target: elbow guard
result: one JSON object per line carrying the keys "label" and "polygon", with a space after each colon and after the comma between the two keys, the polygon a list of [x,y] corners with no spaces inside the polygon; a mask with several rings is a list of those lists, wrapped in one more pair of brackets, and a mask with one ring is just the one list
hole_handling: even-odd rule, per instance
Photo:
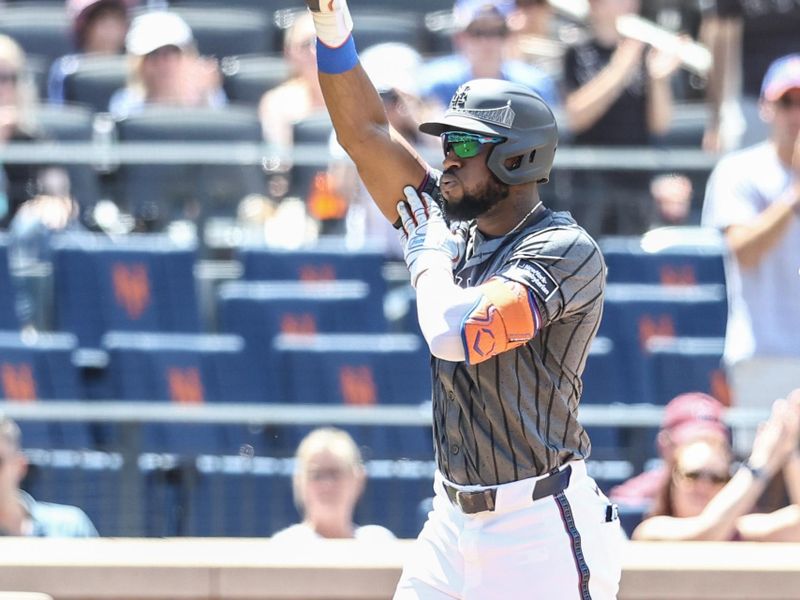
{"label": "elbow guard", "polygon": [[531,293],[524,285],[514,281],[494,277],[478,288],[482,293],[480,299],[466,316],[462,326],[462,340],[467,363],[473,365],[485,361],[491,357],[524,344],[535,336],[541,325],[541,317]]}

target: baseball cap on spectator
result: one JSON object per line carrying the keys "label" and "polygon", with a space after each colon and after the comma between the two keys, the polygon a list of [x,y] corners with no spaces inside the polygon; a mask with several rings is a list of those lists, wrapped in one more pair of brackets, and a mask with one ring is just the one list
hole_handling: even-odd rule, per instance
{"label": "baseball cap on spectator", "polygon": [[768,69],[762,84],[761,97],[770,102],[774,102],[778,100],[787,92],[792,89],[800,89],[800,54],[791,54],[778,59],[773,62]]}
{"label": "baseball cap on spectator", "polygon": [[126,50],[131,54],[137,56],[144,56],[164,47],[173,46],[182,49],[192,45],[194,41],[192,31],[186,22],[176,13],[165,11],[154,11],[139,15],[132,22],[126,38]]}
{"label": "baseball cap on spectator", "polygon": [[361,64],[373,83],[378,92],[382,94],[395,90],[411,95],[416,96],[419,92],[418,73],[423,61],[419,52],[407,44],[395,42],[388,42],[371,46],[361,53],[360,58]]}
{"label": "baseball cap on spectator", "polygon": [[725,408],[723,404],[714,398],[706,394],[698,392],[691,392],[676,396],[666,405],[661,430],[669,435],[670,440],[677,445],[696,439],[708,437],[722,437],[729,440],[729,430],[723,420]]}
{"label": "baseball cap on spectator", "polygon": [[79,45],[81,45],[86,28],[90,20],[96,13],[102,9],[107,8],[117,9],[123,12],[127,12],[128,8],[137,2],[134,0],[66,0],[66,9],[67,15],[72,24],[73,33]]}
{"label": "baseball cap on spectator", "polygon": [[453,9],[453,22],[457,30],[465,30],[474,22],[482,18],[491,17],[499,17],[505,20],[514,9],[514,3],[510,0],[457,0]]}

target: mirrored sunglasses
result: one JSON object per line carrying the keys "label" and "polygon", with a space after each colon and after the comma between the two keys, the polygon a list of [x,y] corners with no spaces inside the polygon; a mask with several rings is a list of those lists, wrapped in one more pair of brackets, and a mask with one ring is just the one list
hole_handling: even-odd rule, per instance
{"label": "mirrored sunglasses", "polygon": [[455,131],[449,131],[441,134],[443,149],[445,157],[452,150],[455,155],[460,158],[470,158],[476,156],[480,153],[481,146],[485,144],[495,144],[505,141],[502,137],[483,136],[479,134]]}

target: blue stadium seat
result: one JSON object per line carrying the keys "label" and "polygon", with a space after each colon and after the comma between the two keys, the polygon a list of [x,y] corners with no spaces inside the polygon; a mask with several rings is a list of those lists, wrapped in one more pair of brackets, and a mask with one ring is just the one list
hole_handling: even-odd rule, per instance
{"label": "blue stadium seat", "polygon": [[247,369],[258,377],[258,384],[263,392],[260,399],[268,401],[286,401],[276,395],[281,373],[273,346],[274,338],[281,333],[347,332],[381,332],[387,330],[381,304],[370,300],[367,283],[351,281],[319,282],[240,282],[222,283],[218,296],[218,324],[221,331],[241,335],[246,341]]}
{"label": "blue stadium seat", "polygon": [[0,11],[0,33],[8,35],[20,44],[27,55],[42,59],[43,73],[47,73],[50,63],[58,57],[74,51],[74,44],[70,29],[70,21],[67,17],[63,3],[59,5],[32,2],[18,5],[4,5]]}
{"label": "blue stadium seat", "polygon": [[611,339],[619,361],[626,367],[625,391],[619,401],[636,403],[653,402],[645,364],[645,343],[652,337],[724,337],[727,318],[727,304],[725,288],[721,285],[673,286],[626,284],[609,284],[606,290],[604,312],[599,334]]}
{"label": "blue stadium seat", "polygon": [[191,28],[201,54],[221,59],[228,56],[272,52],[275,46],[275,40],[279,33],[275,22],[262,11],[239,7],[235,8],[217,3],[217,6],[201,5],[192,6],[184,5],[174,6],[170,8],[182,17]]}
{"label": "blue stadium seat", "polygon": [[677,338],[655,337],[648,340],[646,347],[646,366],[649,380],[652,384],[652,399],[660,405],[665,405],[674,397],[684,392],[697,391],[707,393],[723,401],[727,400],[727,389],[724,372],[722,368],[722,358],[724,343],[724,337],[702,338],[681,337]]}
{"label": "blue stadium seat", "polygon": [[126,86],[129,70],[129,61],[126,55],[105,55],[79,54],[70,57],[64,66],[66,72],[64,78],[64,101],[72,103],[81,104],[93,112],[108,112],[110,99],[116,91]]}
{"label": "blue stadium seat", "polygon": [[677,285],[725,284],[724,262],[725,246],[717,231],[692,228],[665,228],[650,233],[643,237],[612,237],[601,239],[600,244],[608,269],[608,283],[627,283]]}
{"label": "blue stadium seat", "polygon": [[[191,163],[165,164],[156,161],[146,164],[122,164],[116,173],[118,190],[115,200],[137,218],[155,230],[166,227],[168,223],[176,219],[186,219],[203,222],[208,217],[230,217],[235,214],[238,203],[249,194],[264,194],[266,190],[266,177],[261,164],[202,164]],[[223,108],[154,106],[118,121],[116,130],[120,141],[126,142],[258,144],[263,143],[261,125],[255,107],[229,105]]]}
{"label": "blue stadium seat", "polygon": [[[108,370],[113,398],[130,401],[162,401],[183,404],[199,404],[207,402],[241,402],[253,399],[257,393],[244,367],[244,342],[239,336],[111,332],[103,337],[103,347],[109,354]],[[224,425],[170,423],[172,424],[144,424],[141,434],[142,450],[152,452],[172,452],[180,454],[221,453],[228,445]]]}
{"label": "blue stadium seat", "polygon": [[583,391],[581,398],[581,404],[607,404],[618,402],[623,388],[621,373],[624,368],[615,353],[614,342],[607,337],[597,336],[592,342],[584,371],[582,375]]}
{"label": "blue stadium seat", "polygon": [[364,493],[357,506],[354,520],[360,524],[375,524],[385,526],[398,537],[403,539],[416,538],[421,528],[418,509],[421,502],[432,495],[434,466],[432,462],[410,464],[394,461],[373,461],[367,464],[368,479]]}
{"label": "blue stadium seat", "polygon": [[56,328],[76,334],[81,347],[98,348],[103,334],[110,330],[133,331],[196,332],[201,329],[193,269],[196,257],[196,247],[178,247],[165,237],[154,235],[132,235],[117,241],[99,235],[60,235],[53,240],[53,257]]}
{"label": "blue stadium seat", "polygon": [[236,253],[243,267],[243,279],[253,281],[276,281],[280,280],[295,281],[317,281],[360,280],[368,283],[371,297],[374,301],[380,303],[386,290],[386,283],[382,271],[385,261],[383,252],[376,250],[364,250],[354,251],[341,244],[329,244],[296,250],[286,250],[261,246],[245,246]]}
{"label": "blue stadium seat", "polygon": [[431,398],[431,383],[428,351],[420,337],[407,334],[318,334],[314,335],[282,335],[277,338],[275,346],[284,383],[284,394],[288,401],[308,404],[325,403],[356,405],[391,404],[404,404],[417,405]]}
{"label": "blue stadium seat", "polygon": [[197,479],[187,512],[187,536],[225,536],[264,537],[299,521],[299,516],[293,502],[291,477],[292,462],[263,457],[252,459],[234,456],[200,456],[196,460]]}
{"label": "blue stadium seat", "polygon": [[72,360],[73,354],[77,348],[76,338],[69,334],[44,333],[36,334],[21,334],[17,332],[0,332],[0,370],[3,374],[0,389],[0,397],[12,401],[41,400],[75,400],[83,398],[78,371]]}
{"label": "blue stadium seat", "polygon": [[10,273],[8,251],[8,236],[4,233],[0,233],[0,330],[14,330],[19,329],[20,324],[16,309],[16,292]]}

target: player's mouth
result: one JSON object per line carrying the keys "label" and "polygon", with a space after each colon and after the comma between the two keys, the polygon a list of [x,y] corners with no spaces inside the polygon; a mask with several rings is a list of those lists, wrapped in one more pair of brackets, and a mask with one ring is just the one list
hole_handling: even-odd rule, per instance
{"label": "player's mouth", "polygon": [[451,189],[459,183],[458,179],[454,175],[445,173],[441,176],[440,181],[440,189],[443,190]]}

